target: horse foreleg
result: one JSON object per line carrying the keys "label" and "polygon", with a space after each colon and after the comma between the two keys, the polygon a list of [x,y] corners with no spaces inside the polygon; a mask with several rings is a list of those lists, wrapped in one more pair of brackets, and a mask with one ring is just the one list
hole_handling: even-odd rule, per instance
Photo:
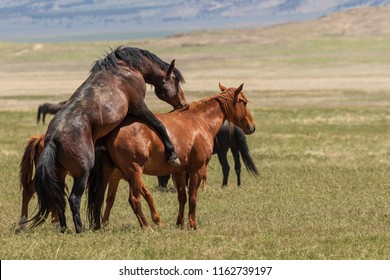
{"label": "horse foreleg", "polygon": [[173,181],[175,186],[177,190],[178,200],[179,204],[179,208],[176,225],[180,228],[183,229],[184,225],[184,213],[185,205],[187,201],[186,188],[186,172],[181,172],[173,174]]}
{"label": "horse foreleg", "polygon": [[233,155],[234,161],[235,166],[234,166],[237,177],[237,186],[239,187],[241,184],[241,175],[240,177],[241,171],[241,166],[239,150],[235,148],[231,148],[231,151]]}
{"label": "horse foreleg", "polygon": [[190,175],[189,190],[189,228],[195,230],[196,228],[196,212],[197,198],[197,194],[198,188],[201,182],[201,180],[204,176],[203,177],[204,171],[204,166],[203,168],[194,174]]}

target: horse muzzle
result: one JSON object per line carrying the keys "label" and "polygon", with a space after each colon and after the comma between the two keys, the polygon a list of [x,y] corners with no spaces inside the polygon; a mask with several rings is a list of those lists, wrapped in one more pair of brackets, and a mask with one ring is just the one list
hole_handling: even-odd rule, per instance
{"label": "horse muzzle", "polygon": [[248,135],[254,133],[256,129],[255,126],[256,125],[248,125],[246,133]]}

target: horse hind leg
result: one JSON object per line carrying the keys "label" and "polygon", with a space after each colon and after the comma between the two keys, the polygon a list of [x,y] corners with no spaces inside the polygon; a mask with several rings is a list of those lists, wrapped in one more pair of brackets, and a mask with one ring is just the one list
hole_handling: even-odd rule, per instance
{"label": "horse hind leg", "polygon": [[233,149],[232,147],[231,151],[233,155],[234,161],[235,166],[234,167],[237,177],[237,186],[240,187],[241,183],[241,166],[239,150],[237,149]]}
{"label": "horse hind leg", "polygon": [[39,106],[38,108],[37,115],[37,125],[40,121],[40,117],[42,108],[42,106]]}
{"label": "horse hind leg", "polygon": [[226,187],[228,183],[228,180],[230,168],[227,158],[227,152],[220,152],[216,155],[218,155],[218,157],[220,164],[222,168],[223,178],[222,187]]}
{"label": "horse hind leg", "polygon": [[127,176],[129,184],[130,191],[129,192],[129,197],[128,201],[140,224],[141,228],[147,229],[151,229],[142,211],[141,202],[140,198],[142,190],[143,183],[142,180],[141,173],[136,173],[129,176]]}
{"label": "horse hind leg", "polygon": [[[76,233],[80,233],[83,231],[83,227],[81,219],[80,211],[81,203],[81,198],[85,188],[88,179],[89,173],[90,172],[85,172],[82,176],[74,178],[74,182],[71,194],[68,199],[72,213],[74,225],[76,230]],[[60,216],[60,224],[62,219],[64,219],[65,218]]]}
{"label": "horse hind leg", "polygon": [[22,195],[22,204],[21,215],[19,220],[18,227],[16,230],[16,234],[20,232],[26,228],[27,219],[28,215],[28,205],[36,191],[35,192],[35,187],[33,181],[29,183],[27,188],[23,188]]}
{"label": "horse hind leg", "polygon": [[159,214],[155,205],[154,200],[151,193],[147,187],[143,184],[142,187],[141,193],[144,198],[148,204],[150,210],[152,221],[157,225],[161,227],[163,226],[160,215]]}
{"label": "horse hind leg", "polygon": [[116,178],[111,178],[109,182],[108,191],[107,193],[106,204],[103,216],[102,221],[103,226],[108,226],[110,214],[115,201],[117,191],[119,183],[120,180]]}

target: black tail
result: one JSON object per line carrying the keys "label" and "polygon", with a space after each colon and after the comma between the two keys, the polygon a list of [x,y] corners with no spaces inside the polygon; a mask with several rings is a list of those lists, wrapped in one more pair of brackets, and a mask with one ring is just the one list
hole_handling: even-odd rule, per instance
{"label": "black tail", "polygon": [[87,185],[88,192],[87,209],[89,222],[91,227],[100,228],[100,221],[104,197],[106,186],[110,178],[113,169],[113,165],[110,158],[108,154],[105,150],[102,146],[95,147],[95,164],[90,173]]}
{"label": "black tail", "polygon": [[248,149],[247,141],[245,135],[242,130],[235,126],[234,127],[234,133],[242,159],[247,170],[247,171],[256,176],[259,176],[259,173],[257,169],[249,152],[249,147]]}
{"label": "black tail", "polygon": [[38,107],[37,116],[37,123],[41,122],[40,121],[41,110],[41,106]]}
{"label": "black tail", "polygon": [[65,182],[62,182],[58,179],[56,169],[57,164],[56,160],[57,154],[57,148],[54,142],[50,140],[46,144],[40,157],[40,159],[36,168],[35,177],[35,185],[38,198],[38,213],[31,219],[33,223],[32,222],[31,228],[36,227],[44,222],[51,211],[58,213],[64,213],[66,204],[65,199]]}

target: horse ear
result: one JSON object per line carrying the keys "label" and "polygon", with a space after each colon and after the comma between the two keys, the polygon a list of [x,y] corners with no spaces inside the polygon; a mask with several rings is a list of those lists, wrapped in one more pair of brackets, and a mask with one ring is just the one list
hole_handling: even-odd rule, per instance
{"label": "horse ear", "polygon": [[220,83],[219,82],[219,87],[222,92],[226,90],[227,88]]}
{"label": "horse ear", "polygon": [[167,71],[165,79],[168,80],[169,80],[172,72],[174,68],[175,63],[175,59],[173,60],[172,61]]}
{"label": "horse ear", "polygon": [[235,90],[234,94],[234,98],[233,103],[236,103],[237,101],[238,95],[242,90],[244,85],[243,83]]}

